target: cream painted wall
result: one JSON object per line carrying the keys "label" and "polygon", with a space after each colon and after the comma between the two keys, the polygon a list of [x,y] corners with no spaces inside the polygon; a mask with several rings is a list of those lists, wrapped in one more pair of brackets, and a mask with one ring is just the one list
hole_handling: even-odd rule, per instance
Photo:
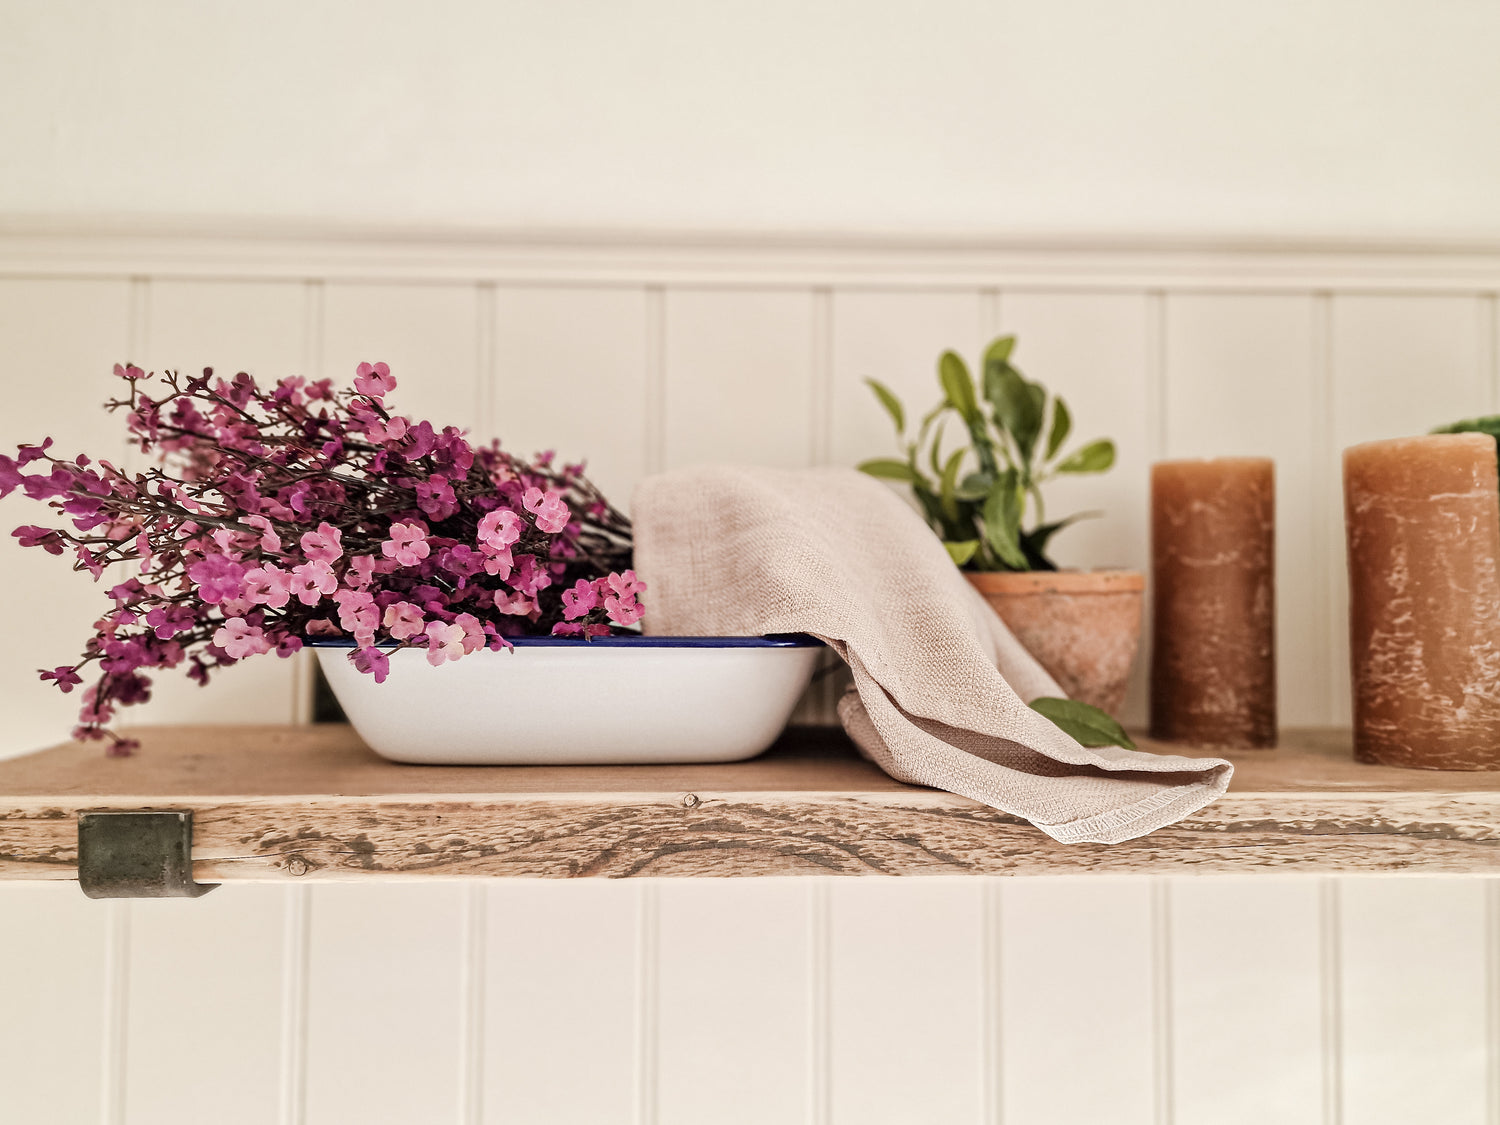
{"label": "cream painted wall", "polygon": [[424,225],[845,230],[1033,233],[1500,238],[1500,78],[1494,65],[1500,5],[1459,0],[1215,0],[999,0],[731,0],[719,3],[447,0],[230,4],[172,0],[106,5],[80,0],[8,0],[0,6],[0,214],[94,219],[101,215],[269,217]]}

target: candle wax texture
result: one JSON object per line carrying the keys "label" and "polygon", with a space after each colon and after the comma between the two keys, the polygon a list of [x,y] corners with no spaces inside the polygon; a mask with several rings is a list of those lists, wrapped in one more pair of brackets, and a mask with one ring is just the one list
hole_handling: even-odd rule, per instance
{"label": "candle wax texture", "polygon": [[1273,462],[1259,457],[1157,463],[1152,469],[1152,544],[1154,591],[1154,634],[1151,676],[1151,735],[1156,738],[1208,747],[1271,747],[1277,742],[1274,568],[1275,479]]}
{"label": "candle wax texture", "polygon": [[1484,434],[1451,434],[1397,439],[1354,446],[1343,453],[1350,596],[1350,631],[1356,758],[1390,765],[1442,769],[1500,769],[1500,491],[1495,440]]}

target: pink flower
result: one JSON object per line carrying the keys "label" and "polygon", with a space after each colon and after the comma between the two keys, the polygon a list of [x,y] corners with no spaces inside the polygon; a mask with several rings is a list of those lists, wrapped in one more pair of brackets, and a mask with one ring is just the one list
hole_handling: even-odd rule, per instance
{"label": "pink flower", "polygon": [[384,625],[392,638],[403,640],[421,634],[426,626],[421,609],[409,602],[399,601],[387,607],[384,616]]}
{"label": "pink flower", "polygon": [[231,657],[236,660],[270,651],[274,647],[265,637],[264,631],[258,626],[251,625],[241,618],[236,617],[230,619],[214,633],[213,643],[223,650]]}
{"label": "pink flower", "polygon": [[342,557],[341,530],[323,521],[316,531],[305,532],[300,538],[300,545],[309,560],[332,563]]}
{"label": "pink flower", "polygon": [[464,634],[462,644],[464,653],[469,654],[485,647],[487,636],[481,622],[473,614],[461,613],[455,616],[455,624],[462,628]]}
{"label": "pink flower", "polygon": [[382,544],[382,550],[385,556],[392,558],[401,566],[415,566],[430,555],[430,546],[426,540],[426,530],[420,523],[392,523],[390,530],[390,538]]}
{"label": "pink flower", "polygon": [[279,554],[283,548],[279,537],[266,517],[259,515],[251,515],[244,518],[244,523],[261,531],[260,544],[263,551]]}
{"label": "pink flower", "polygon": [[365,587],[369,585],[373,577],[377,561],[374,556],[357,556],[350,559],[344,578],[347,584],[357,587]]}
{"label": "pink flower", "polygon": [[491,553],[486,549],[483,568],[487,574],[500,577],[503,581],[509,579],[514,565],[513,557],[508,549],[495,553]]}
{"label": "pink flower", "polygon": [[322,595],[331,594],[338,588],[337,579],[328,563],[320,561],[312,561],[293,568],[290,581],[290,591],[302,604],[311,606],[318,603]]}
{"label": "pink flower", "polygon": [[643,608],[637,601],[607,596],[604,600],[604,607],[609,618],[617,624],[623,626],[631,625],[640,620],[644,612]]}
{"label": "pink flower", "polygon": [[623,598],[634,597],[647,589],[646,585],[639,580],[634,570],[630,569],[620,573],[611,573],[606,578],[607,584],[617,597]]}
{"label": "pink flower", "polygon": [[477,540],[482,551],[497,553],[504,552],[519,540],[523,526],[523,521],[515,512],[508,509],[500,509],[486,514],[479,523]]}
{"label": "pink flower", "polygon": [[396,386],[396,380],[391,376],[389,366],[385,363],[381,362],[376,364],[362,363],[358,365],[354,382],[355,388],[359,393],[375,399],[381,398]]}
{"label": "pink flower", "polygon": [[549,534],[555,534],[564,530],[571,515],[570,510],[557,491],[549,489],[545,494],[538,488],[533,487],[526,490],[523,496],[523,507],[535,515],[538,529]]}
{"label": "pink flower", "polygon": [[502,590],[495,592],[493,600],[496,609],[503,614],[519,616],[530,616],[538,611],[538,607],[535,601],[520,593]]}
{"label": "pink flower", "polygon": [[253,603],[279,609],[287,605],[291,595],[291,574],[273,563],[246,571],[242,596]]}
{"label": "pink flower", "polygon": [[433,520],[440,521],[447,518],[456,512],[458,507],[453,489],[447,481],[439,477],[433,477],[427,481],[419,482],[415,488],[419,507],[423,513]]}
{"label": "pink flower", "polygon": [[561,598],[564,608],[564,616],[570,621],[584,616],[599,604],[599,595],[593,583],[586,579],[579,579],[572,588],[563,592]]}
{"label": "pink flower", "polygon": [[377,417],[370,420],[365,424],[366,435],[373,441],[380,443],[397,443],[406,436],[409,426],[408,418],[397,416],[383,421]]}
{"label": "pink flower", "polygon": [[449,660],[456,660],[465,655],[465,630],[463,625],[435,623],[427,626],[429,649],[427,657],[429,663],[434,666],[438,666]]}
{"label": "pink flower", "polygon": [[521,593],[534,597],[543,589],[552,584],[552,578],[544,566],[539,565],[534,555],[521,555],[515,573],[510,582]]}
{"label": "pink flower", "polygon": [[343,589],[334,593],[334,601],[339,607],[340,627],[355,638],[358,645],[365,648],[372,643],[381,620],[381,614],[372,595],[362,591]]}
{"label": "pink flower", "polygon": [[389,657],[379,649],[374,647],[361,647],[350,654],[350,660],[360,672],[373,675],[377,684],[385,681],[389,671]]}
{"label": "pink flower", "polygon": [[145,377],[145,373],[143,369],[133,364],[121,364],[116,363],[113,368],[113,373],[118,377],[125,379],[134,381]]}
{"label": "pink flower", "polygon": [[221,554],[209,554],[188,567],[187,576],[199,588],[199,595],[205,602],[214,603],[240,596],[246,571],[244,567]]}

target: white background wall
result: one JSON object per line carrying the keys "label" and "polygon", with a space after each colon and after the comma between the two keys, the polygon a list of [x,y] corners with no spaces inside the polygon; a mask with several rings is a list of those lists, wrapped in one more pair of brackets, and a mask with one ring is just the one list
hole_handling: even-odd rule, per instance
{"label": "white background wall", "polygon": [[[1500,407],[1496,259],[1463,254],[1371,257],[1374,242],[1500,234],[1494,7],[1468,4],[553,5],[41,5],[0,5],[0,219],[13,230],[81,231],[122,219],[223,231],[359,223],[366,233],[339,243],[0,238],[2,442],[49,434],[92,453],[118,448],[117,428],[93,410],[115,359],[341,375],[360,359],[388,358],[411,410],[592,456],[603,484],[623,492],[646,471],[711,456],[784,464],[843,463],[884,449],[888,437],[858,378],[876,374],[920,400],[937,350],[1019,330],[1023,367],[1068,394],[1082,430],[1120,440],[1121,468],[1068,498],[1110,514],[1067,541],[1073,563],[1144,562],[1145,465],[1156,456],[1269,451],[1279,464],[1282,700],[1291,722],[1345,718],[1336,451],[1343,445]],[[977,1122],[1500,1122],[1500,890],[1487,880],[1074,879],[227,888],[195,903],[92,904],[67,887],[0,892],[0,1121]],[[76,650],[97,594],[45,558],[5,546],[0,581],[17,591],[0,620],[0,671],[9,749],[53,740],[71,710],[30,678]],[[294,668],[251,663],[208,692],[164,689],[145,721],[295,720],[306,701]],[[1352,239],[1341,255],[1156,253],[1182,236],[1208,243],[1301,236]],[[684,252],[653,231],[802,229],[807,244],[777,251],[713,237]],[[959,250],[816,249],[828,233],[928,235]],[[521,239],[379,242],[383,233],[422,226],[520,231]],[[535,226],[555,228],[573,245],[525,249]],[[1083,249],[1004,252],[1039,235]]]}

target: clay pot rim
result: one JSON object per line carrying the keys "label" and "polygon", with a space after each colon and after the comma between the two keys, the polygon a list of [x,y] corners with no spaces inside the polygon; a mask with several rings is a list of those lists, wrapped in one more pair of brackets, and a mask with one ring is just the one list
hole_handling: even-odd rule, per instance
{"label": "clay pot rim", "polygon": [[1052,592],[1079,595],[1106,595],[1143,592],[1145,588],[1145,574],[1138,570],[1105,568],[1093,570],[1030,571],[1026,572],[964,572],[967,579],[981,594],[1024,595]]}

